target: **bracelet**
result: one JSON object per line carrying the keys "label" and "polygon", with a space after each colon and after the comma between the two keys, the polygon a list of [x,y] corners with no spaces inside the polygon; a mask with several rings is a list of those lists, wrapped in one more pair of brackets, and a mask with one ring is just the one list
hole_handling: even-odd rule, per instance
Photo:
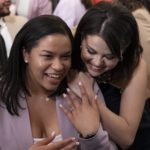
{"label": "bracelet", "polygon": [[81,137],[85,139],[89,139],[95,136],[96,134],[94,132],[93,134],[89,134],[83,137],[81,134]]}

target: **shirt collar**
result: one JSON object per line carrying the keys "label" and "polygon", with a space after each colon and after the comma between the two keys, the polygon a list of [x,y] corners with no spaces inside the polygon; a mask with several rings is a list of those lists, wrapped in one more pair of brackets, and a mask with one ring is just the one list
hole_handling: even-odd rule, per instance
{"label": "shirt collar", "polygon": [[0,28],[5,26],[4,18],[0,18]]}

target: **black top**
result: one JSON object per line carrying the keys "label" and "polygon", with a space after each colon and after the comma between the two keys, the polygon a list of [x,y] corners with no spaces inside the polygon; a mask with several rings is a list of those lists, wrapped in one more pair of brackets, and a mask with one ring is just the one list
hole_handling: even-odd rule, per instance
{"label": "black top", "polygon": [[[150,150],[150,97],[146,102],[142,118],[140,124],[140,125],[137,132],[134,142],[128,150]],[[104,96],[105,102],[108,108],[113,112],[117,114],[119,114],[120,103],[121,99],[121,94],[120,89],[117,88],[107,83],[101,83],[99,85]],[[121,150],[121,148],[118,149]]]}

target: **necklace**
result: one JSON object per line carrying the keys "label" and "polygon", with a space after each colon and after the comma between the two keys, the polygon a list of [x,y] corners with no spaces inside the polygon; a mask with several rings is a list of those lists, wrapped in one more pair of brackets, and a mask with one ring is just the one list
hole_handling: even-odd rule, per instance
{"label": "necklace", "polygon": [[50,101],[50,97],[47,96],[45,99],[46,102]]}

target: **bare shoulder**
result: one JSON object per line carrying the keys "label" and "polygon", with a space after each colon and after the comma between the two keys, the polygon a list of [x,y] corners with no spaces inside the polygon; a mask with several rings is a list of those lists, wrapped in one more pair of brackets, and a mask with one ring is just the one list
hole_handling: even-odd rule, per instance
{"label": "bare shoulder", "polygon": [[147,68],[147,66],[145,61],[142,57],[140,60],[140,65]]}
{"label": "bare shoulder", "polygon": [[122,82],[118,82],[112,83],[114,82],[110,83],[114,86],[119,88],[123,90],[124,89],[129,85],[134,82],[136,82],[140,80],[141,81],[142,79],[142,83],[143,82],[147,80],[147,73],[148,75],[147,69],[147,65],[144,59],[142,58],[141,58],[139,63],[137,67],[133,73],[133,75],[130,81],[126,82],[125,83],[123,79]]}

